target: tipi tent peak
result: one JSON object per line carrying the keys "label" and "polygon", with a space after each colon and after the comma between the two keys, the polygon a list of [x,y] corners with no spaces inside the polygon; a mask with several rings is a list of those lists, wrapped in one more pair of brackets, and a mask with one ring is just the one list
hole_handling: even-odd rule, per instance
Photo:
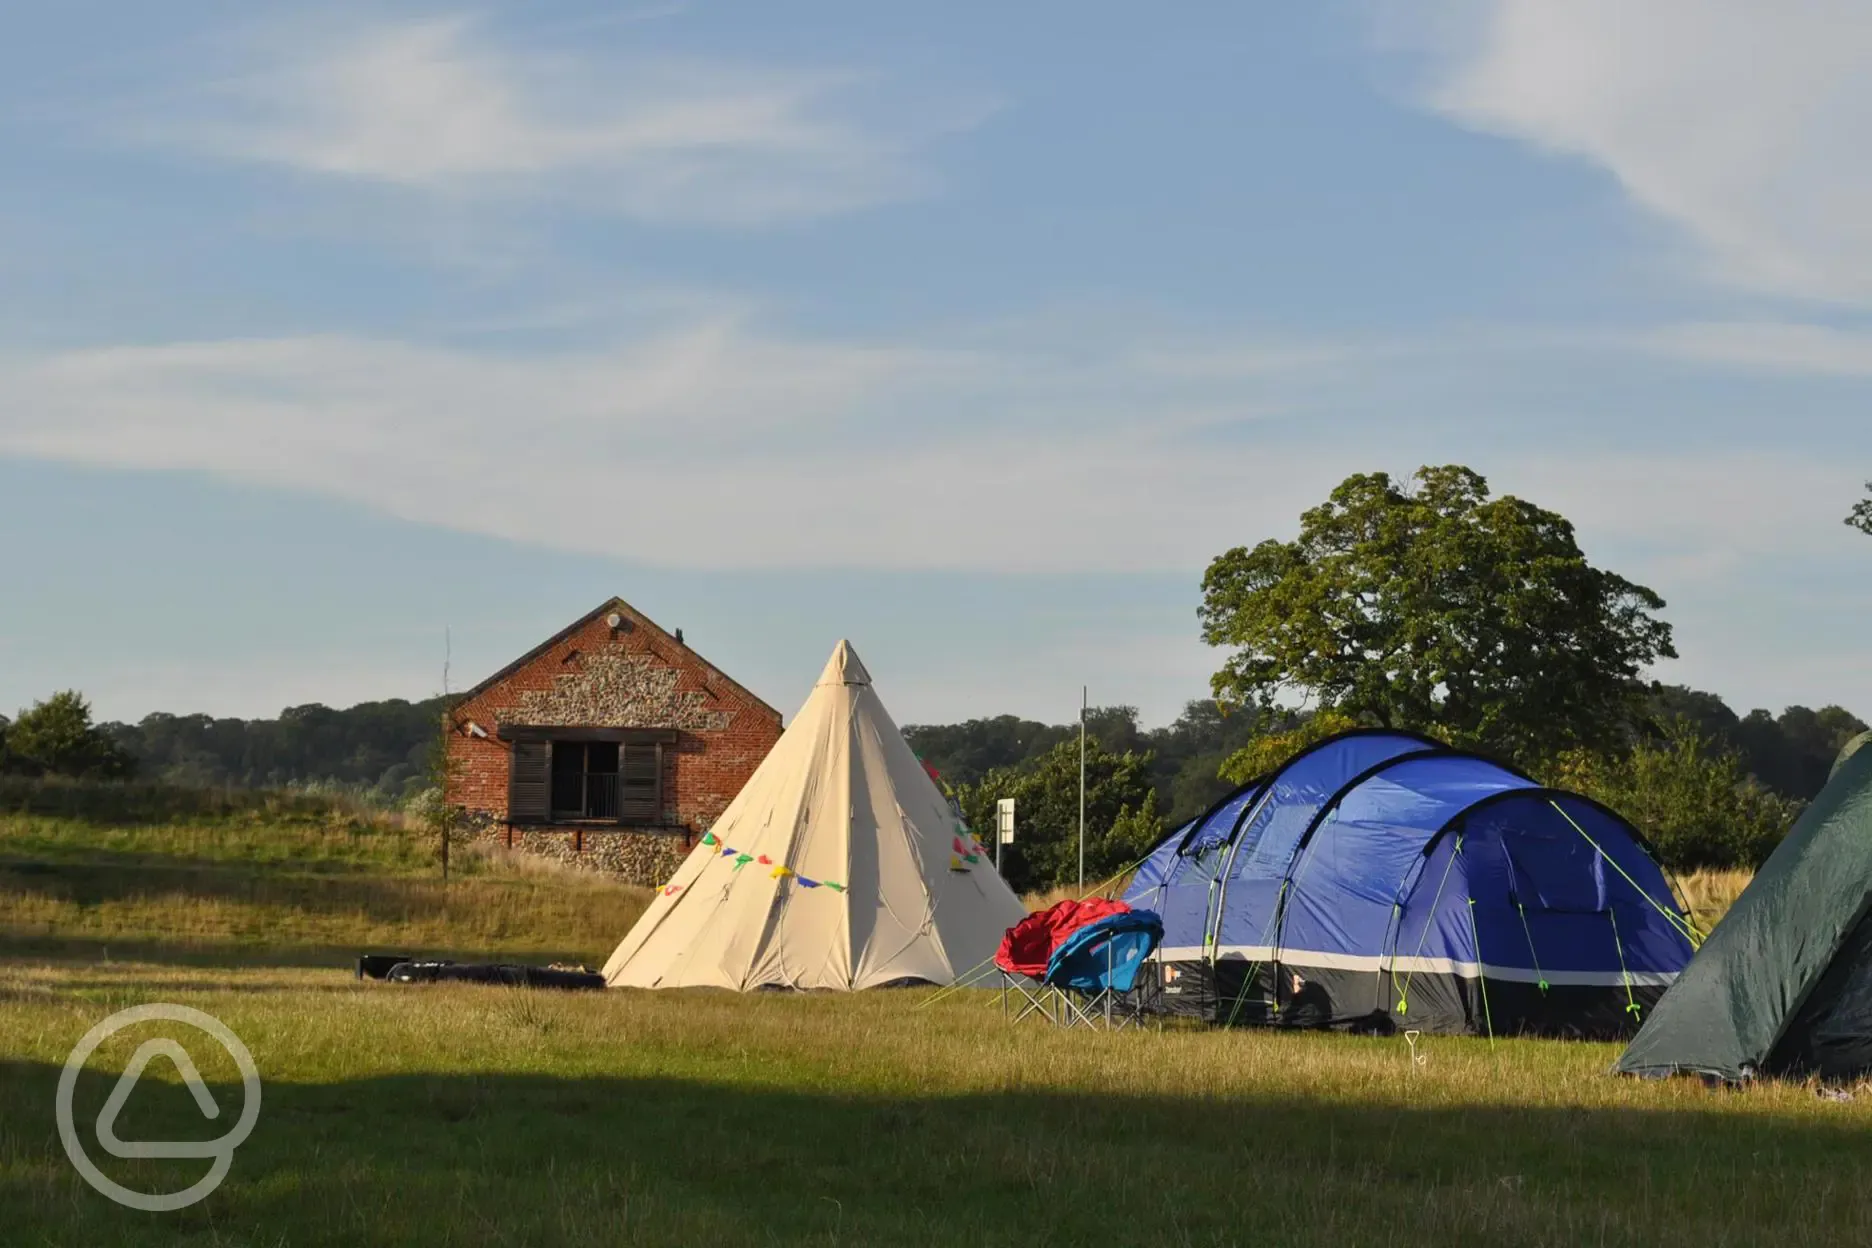
{"label": "tipi tent peak", "polygon": [[611,986],[831,989],[850,990],[908,981],[948,984],[989,960],[1005,931],[1026,913],[890,718],[853,646],[841,639],[801,710],[748,782],[624,938],[603,969]]}
{"label": "tipi tent peak", "polygon": [[848,641],[840,639],[814,687],[832,685],[871,685],[871,676]]}

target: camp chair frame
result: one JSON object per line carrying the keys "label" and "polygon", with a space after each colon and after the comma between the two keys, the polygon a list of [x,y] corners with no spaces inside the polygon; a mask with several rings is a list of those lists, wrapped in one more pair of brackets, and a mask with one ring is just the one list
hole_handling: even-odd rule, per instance
{"label": "camp chair frame", "polygon": [[1003,1017],[1007,1019],[1011,1008],[1015,1011],[1010,1021],[1017,1024],[1034,1013],[1058,1026],[1060,1009],[1056,999],[1061,990],[1041,979],[999,970],[1001,981],[1001,1000]]}
{"label": "camp chair frame", "polygon": [[[1144,1003],[1144,989],[1142,983],[1123,993],[1108,986],[1092,993],[1001,970],[1003,1018],[1014,1010],[1011,1022],[1016,1024],[1035,1013],[1059,1029],[1080,1026],[1095,1030],[1119,1031],[1134,1025],[1143,1026],[1149,1012]],[[1107,942],[1106,949],[1108,979],[1115,966],[1113,942]]]}

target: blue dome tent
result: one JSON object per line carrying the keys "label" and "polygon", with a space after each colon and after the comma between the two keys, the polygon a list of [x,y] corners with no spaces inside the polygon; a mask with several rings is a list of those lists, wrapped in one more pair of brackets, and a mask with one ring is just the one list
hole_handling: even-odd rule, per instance
{"label": "blue dome tent", "polygon": [[1614,812],[1583,796],[1541,786],[1516,770],[1409,732],[1376,729],[1347,732],[1310,746],[1273,772],[1237,789],[1163,842],[1138,871],[1124,900],[1162,915],[1166,933],[1156,959],[1164,1007],[1215,1021],[1498,1035],[1523,1032],[1602,1037],[1629,1035],[1691,957],[1691,927],[1639,833]]}

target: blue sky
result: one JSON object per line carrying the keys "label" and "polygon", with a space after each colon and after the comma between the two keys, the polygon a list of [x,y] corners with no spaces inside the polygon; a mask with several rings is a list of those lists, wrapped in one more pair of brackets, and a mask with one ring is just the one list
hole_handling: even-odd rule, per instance
{"label": "blue sky", "polygon": [[1774,11],[1746,0],[1490,0],[1186,6],[664,2],[446,7],[75,0],[10,9],[0,62],[0,598],[0,709],[76,685],[110,718],[167,710],[264,716],[287,704],[426,694],[467,683],[616,592],[790,714],[838,636],[854,640],[900,721],[1002,712],[1070,720],[1080,689],[1167,721],[1219,663],[1195,635],[1201,567],[1226,547],[1293,534],[1299,513],[1348,473],[1455,461],[1575,520],[1590,557],[1661,592],[1683,657],[1656,672],[1749,706],[1872,704],[1872,543],[1839,524],[1872,470],[1872,176],[1860,152],[1872,115],[1872,15],[1843,2]]}

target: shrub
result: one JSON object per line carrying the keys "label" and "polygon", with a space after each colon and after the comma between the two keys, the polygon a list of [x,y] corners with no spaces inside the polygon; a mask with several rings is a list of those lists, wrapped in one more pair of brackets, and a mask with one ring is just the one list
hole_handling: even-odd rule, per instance
{"label": "shrub", "polygon": [[1552,784],[1591,796],[1623,815],[1642,831],[1666,866],[1676,869],[1758,867],[1780,842],[1803,804],[1776,794],[1749,775],[1736,752],[1719,747],[1683,719],[1668,721],[1660,738],[1639,742],[1623,755],[1613,756],[1576,751],[1561,755],[1549,770]]}

